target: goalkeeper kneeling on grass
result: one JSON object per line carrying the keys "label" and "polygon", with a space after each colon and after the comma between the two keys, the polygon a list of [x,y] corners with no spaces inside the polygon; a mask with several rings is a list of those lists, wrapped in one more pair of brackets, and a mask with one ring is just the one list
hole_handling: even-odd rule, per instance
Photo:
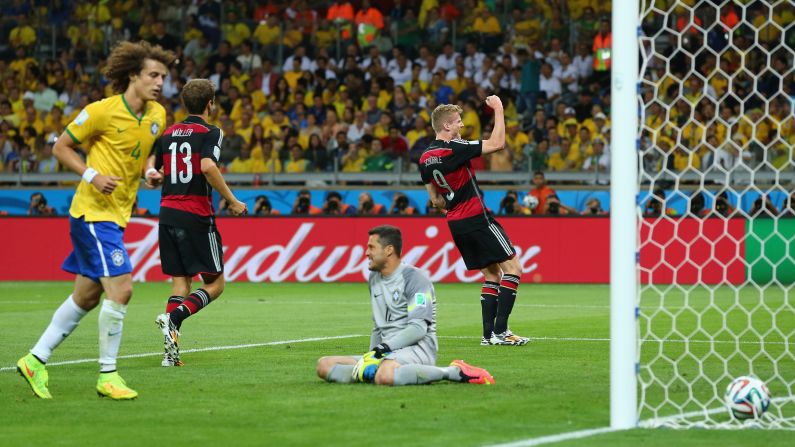
{"label": "goalkeeper kneeling on grass", "polygon": [[479,384],[494,384],[494,379],[486,370],[469,365],[461,360],[455,360],[447,367],[435,367],[437,350],[435,296],[433,286],[428,276],[416,267],[401,263],[402,236],[399,228],[387,224],[370,229],[366,253],[371,271],[368,282],[374,323],[370,344],[370,351],[360,356],[331,356],[319,358],[317,366],[317,374],[322,380],[337,383],[367,382],[382,385],[405,385],[424,384],[444,380],[456,382]]}

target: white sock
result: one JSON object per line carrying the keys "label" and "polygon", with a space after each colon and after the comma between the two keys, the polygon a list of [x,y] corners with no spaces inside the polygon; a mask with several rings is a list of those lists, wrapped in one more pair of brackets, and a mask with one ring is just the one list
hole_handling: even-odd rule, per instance
{"label": "white sock", "polygon": [[100,372],[111,372],[116,370],[116,361],[120,347],[123,325],[123,320],[126,312],[127,306],[105,299],[103,302],[99,316],[99,356]]}
{"label": "white sock", "polygon": [[30,352],[43,362],[47,362],[52,352],[78,325],[82,317],[86,315],[87,311],[79,307],[75,302],[71,294],[55,312],[49,325],[36,344]]}

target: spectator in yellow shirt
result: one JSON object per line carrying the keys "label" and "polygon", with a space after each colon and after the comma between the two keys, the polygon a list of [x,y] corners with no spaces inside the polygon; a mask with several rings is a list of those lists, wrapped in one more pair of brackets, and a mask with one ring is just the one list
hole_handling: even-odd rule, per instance
{"label": "spectator in yellow shirt", "polygon": [[271,115],[265,117],[262,122],[262,125],[264,129],[264,135],[267,137],[272,137],[278,139],[283,139],[285,129],[290,127],[289,121],[284,112],[280,109],[275,109]]}
{"label": "spectator in yellow shirt", "polygon": [[227,166],[227,171],[231,173],[253,173],[254,162],[251,156],[251,152],[248,146],[243,146],[240,150],[240,152],[238,156],[234,158],[232,162]]}
{"label": "spectator in yellow shirt", "polygon": [[520,128],[518,121],[514,120],[506,122],[505,148],[513,152],[513,158],[523,158],[523,150],[525,146],[530,143],[529,136],[524,132]]}
{"label": "spectator in yellow shirt", "polygon": [[417,116],[414,124],[414,128],[407,132],[406,136],[408,143],[409,148],[412,148],[417,141],[422,137],[427,136],[427,123],[423,117]]}
{"label": "spectator in yellow shirt", "polygon": [[269,138],[264,138],[252,152],[252,159],[254,159],[253,172],[258,173],[282,173],[282,165],[273,146],[273,141]]}
{"label": "spectator in yellow shirt", "polygon": [[250,78],[249,74],[242,71],[242,65],[239,61],[235,60],[230,65],[229,69],[230,79],[232,86],[236,88],[240,92],[245,92],[246,88],[245,84]]}
{"label": "spectator in yellow shirt", "polygon": [[350,143],[346,152],[341,161],[343,166],[342,169],[343,172],[361,172],[366,158],[368,155],[366,151],[362,147],[362,143]]}
{"label": "spectator in yellow shirt", "polygon": [[23,15],[19,15],[17,22],[17,26],[11,29],[9,36],[9,42],[12,48],[25,47],[31,46],[36,40],[36,34],[34,28],[29,25],[27,16]]}
{"label": "spectator in yellow shirt", "polygon": [[287,173],[303,173],[307,171],[309,161],[304,158],[304,152],[300,144],[295,143],[289,148],[289,157],[284,167],[284,171]]}
{"label": "spectator in yellow shirt", "polygon": [[502,44],[502,32],[500,24],[496,17],[488,8],[483,8],[473,22],[472,31],[482,40],[484,53],[492,53]]}
{"label": "spectator in yellow shirt", "polygon": [[279,38],[281,30],[276,15],[271,15],[264,21],[259,23],[259,24],[255,30],[254,35],[262,49],[269,59],[275,60],[278,52]]}
{"label": "spectator in yellow shirt", "polygon": [[673,162],[675,171],[681,172],[689,168],[696,170],[700,169],[701,165],[701,160],[698,154],[694,151],[687,149],[681,145],[677,145],[673,153],[674,160]]}
{"label": "spectator in yellow shirt", "polygon": [[8,123],[14,127],[18,127],[20,123],[20,117],[15,113],[13,111],[11,104],[11,102],[7,100],[3,100],[0,104],[0,121],[4,121]]}
{"label": "spectator in yellow shirt", "polygon": [[295,90],[298,84],[298,80],[302,77],[303,73],[301,69],[301,62],[300,58],[294,58],[292,62],[292,66],[289,71],[283,73],[283,76],[291,90]]}
{"label": "spectator in yellow shirt", "polygon": [[568,138],[563,138],[561,141],[560,150],[550,155],[548,161],[549,168],[554,171],[559,171],[580,170],[582,163],[582,156],[578,150],[574,148],[571,142]]}
{"label": "spectator in yellow shirt", "polygon": [[292,49],[293,49],[301,43],[303,39],[303,36],[300,29],[291,21],[286,21],[285,26],[284,33],[282,39],[282,44]]}
{"label": "spectator in yellow shirt", "polygon": [[233,47],[238,47],[246,39],[251,36],[251,31],[246,24],[238,20],[236,9],[229,9],[227,13],[227,18],[222,26],[222,30],[225,40],[228,40]]}
{"label": "spectator in yellow shirt", "polygon": [[478,138],[481,134],[481,124],[480,119],[476,111],[474,102],[472,100],[464,102],[462,120],[465,127],[461,134],[464,139],[473,139]]}
{"label": "spectator in yellow shirt", "polygon": [[60,135],[63,131],[66,125],[68,124],[66,120],[63,115],[63,112],[60,106],[57,105],[52,108],[50,112],[46,117],[44,121],[44,132],[54,132]]}
{"label": "spectator in yellow shirt", "polygon": [[237,134],[241,135],[247,144],[250,143],[252,135],[253,129],[252,115],[249,111],[244,111],[241,116],[241,120],[236,127]]}
{"label": "spectator in yellow shirt", "polygon": [[26,107],[25,111],[25,115],[20,122],[19,128],[22,132],[23,130],[29,127],[31,127],[36,130],[36,134],[42,134],[44,129],[44,122],[40,119],[39,115],[34,107],[31,105]]}

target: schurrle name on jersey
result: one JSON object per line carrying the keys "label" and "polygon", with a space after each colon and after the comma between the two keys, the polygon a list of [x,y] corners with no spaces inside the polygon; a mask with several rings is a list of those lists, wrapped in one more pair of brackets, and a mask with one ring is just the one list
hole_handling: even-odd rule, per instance
{"label": "schurrle name on jersey", "polygon": [[187,137],[191,135],[193,131],[193,129],[189,128],[185,129],[177,127],[172,131],[171,135],[174,137]]}
{"label": "schurrle name on jersey", "polygon": [[428,156],[423,162],[425,166],[433,165],[434,164],[438,164],[442,163],[442,161],[441,157],[433,156]]}

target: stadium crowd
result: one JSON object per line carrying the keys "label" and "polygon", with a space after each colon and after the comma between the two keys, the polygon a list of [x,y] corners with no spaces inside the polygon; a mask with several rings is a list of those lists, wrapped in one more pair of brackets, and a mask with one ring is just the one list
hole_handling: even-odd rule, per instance
{"label": "stadium crowd", "polygon": [[[192,78],[207,77],[217,86],[217,107],[211,121],[224,131],[221,162],[226,173],[377,172],[416,171],[416,160],[434,136],[429,113],[439,103],[458,103],[463,107],[464,139],[488,138],[492,111],[483,104],[487,94],[498,94],[506,105],[506,150],[475,160],[474,169],[498,171],[610,171],[610,3],[593,0],[474,0],[248,1],[178,0],[164,4],[148,0],[114,0],[99,2],[13,0],[2,7],[0,74],[0,166],[6,172],[57,172],[61,169],[51,150],[54,140],[85,105],[113,93],[102,72],[108,50],[121,40],[146,40],[176,52],[179,58],[163,88],[161,98],[170,124],[187,116],[178,99],[181,86]],[[762,2],[720,6],[715,2],[656,0],[655,5],[667,14],[649,15],[642,28],[648,54],[653,43],[655,56],[648,61],[641,88],[645,107],[641,145],[644,172],[730,170],[740,165],[792,170],[791,148],[795,142],[795,121],[790,100],[795,94],[792,45],[795,29],[781,30],[793,20],[792,8],[769,8]],[[682,37],[687,51],[673,51],[672,40]],[[752,25],[737,25],[744,13]]]}

